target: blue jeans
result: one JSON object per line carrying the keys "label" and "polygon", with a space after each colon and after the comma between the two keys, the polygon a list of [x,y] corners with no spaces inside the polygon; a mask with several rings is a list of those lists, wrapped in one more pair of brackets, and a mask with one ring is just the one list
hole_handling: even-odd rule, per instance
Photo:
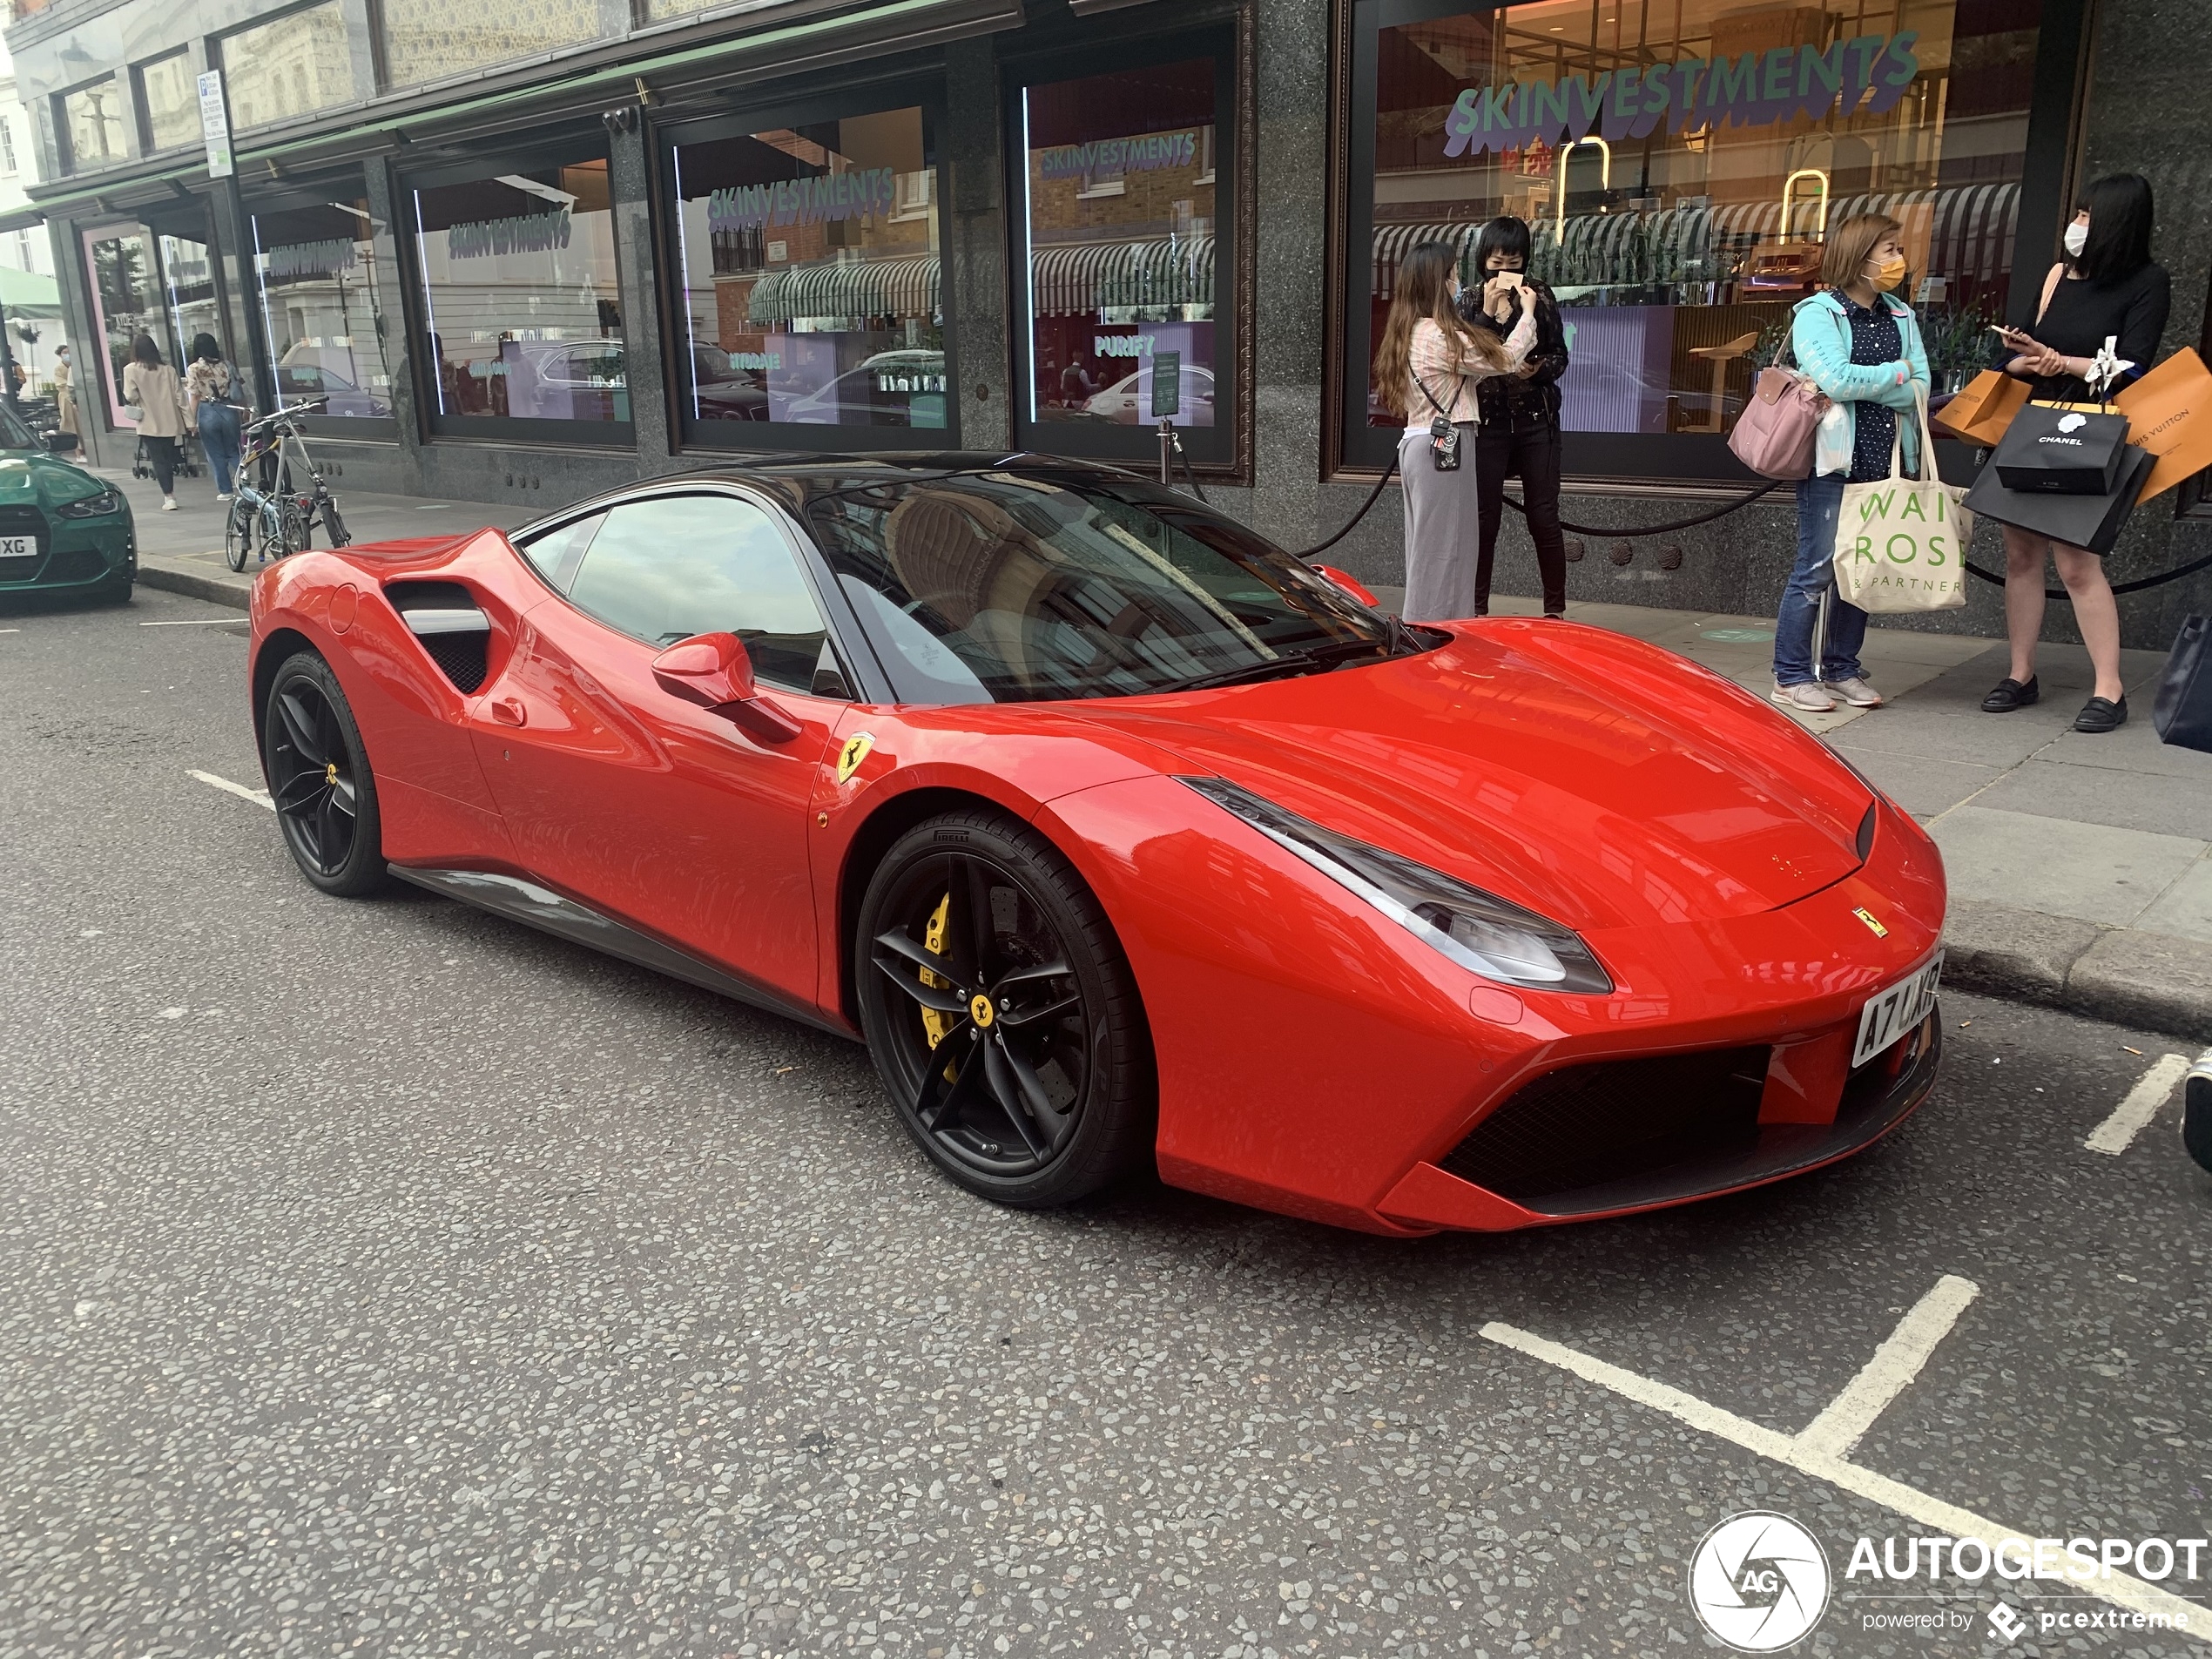
{"label": "blue jeans", "polygon": [[[1868,624],[1868,613],[1833,595],[1832,554],[1845,484],[1843,475],[1809,478],[1797,485],[1797,548],[1795,565],[1783,598],[1775,634],[1774,676],[1782,686],[1823,681],[1835,683],[1864,676],[1858,655]],[[1812,659],[1814,637],[1824,595],[1830,598],[1828,624],[1819,671],[1816,674]]]}
{"label": "blue jeans", "polygon": [[241,426],[239,410],[227,405],[203,403],[197,413],[199,432],[204,451],[213,470],[219,496],[233,493],[234,476],[241,452]]}

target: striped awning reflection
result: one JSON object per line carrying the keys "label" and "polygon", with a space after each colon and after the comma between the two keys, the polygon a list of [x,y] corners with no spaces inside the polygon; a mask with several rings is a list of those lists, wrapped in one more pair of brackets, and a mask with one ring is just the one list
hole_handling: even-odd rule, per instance
{"label": "striped awning reflection", "polygon": [[1115,307],[1178,307],[1214,304],[1216,238],[1208,234],[1127,241],[1049,245],[1034,249],[1031,267],[1035,315],[1086,315]]}
{"label": "striped awning reflection", "polygon": [[753,284],[747,303],[747,320],[755,324],[786,324],[796,319],[936,318],[941,309],[941,271],[940,258],[932,253],[887,259],[829,261],[770,272]]}

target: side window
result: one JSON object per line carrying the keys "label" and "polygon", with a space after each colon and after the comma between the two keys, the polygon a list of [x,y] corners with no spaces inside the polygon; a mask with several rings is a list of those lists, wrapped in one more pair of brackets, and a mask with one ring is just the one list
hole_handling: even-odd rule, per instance
{"label": "side window", "polygon": [[568,590],[573,604],[610,625],[659,647],[711,631],[732,632],[746,644],[759,682],[803,692],[816,691],[820,664],[835,660],[827,649],[826,629],[785,536],[762,509],[721,494],[669,496],[615,507],[605,515]]}
{"label": "side window", "polygon": [[606,515],[595,514],[517,543],[520,550],[555,588],[563,588],[572,579],[583,553]]}

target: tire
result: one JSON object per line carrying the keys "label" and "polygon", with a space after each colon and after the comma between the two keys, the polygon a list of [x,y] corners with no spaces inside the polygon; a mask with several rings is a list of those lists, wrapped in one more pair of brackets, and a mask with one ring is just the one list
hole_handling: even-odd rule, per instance
{"label": "tire", "polygon": [[235,572],[242,572],[253,557],[255,527],[258,522],[258,510],[247,504],[242,496],[234,496],[226,523],[225,559],[229,569]]}
{"label": "tire", "polygon": [[313,544],[313,520],[310,514],[301,509],[296,498],[287,494],[283,498],[279,511],[279,556],[287,556],[310,549]]}
{"label": "tire", "polygon": [[948,813],[919,824],[893,846],[872,876],[860,907],[854,961],[861,1023],[876,1067],[910,1136],[941,1170],[968,1191],[1015,1208],[1046,1208],[1073,1203],[1116,1180],[1151,1153],[1157,1109],[1150,1046],[1134,980],[1107,916],[1074,869],[1049,842],[1014,820],[981,809]]}
{"label": "tire", "polygon": [[272,684],[263,724],[264,772],[287,848],[311,886],[335,897],[366,895],[384,883],[387,873],[381,846],[381,818],[374,776],[355,722],[335,675],[324,660],[310,651],[287,658]]}

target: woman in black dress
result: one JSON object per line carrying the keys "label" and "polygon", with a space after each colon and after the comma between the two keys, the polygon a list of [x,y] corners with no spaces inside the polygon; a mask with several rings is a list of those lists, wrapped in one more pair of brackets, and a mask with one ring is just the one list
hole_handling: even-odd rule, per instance
{"label": "woman in black dress", "polygon": [[[1507,475],[1521,478],[1527,529],[1535,550],[1545,617],[1561,617],[1565,611],[1565,549],[1560,515],[1561,453],[1560,379],[1569,364],[1563,327],[1556,302],[1546,286],[1525,275],[1532,239],[1527,224],[1515,216],[1501,216],[1481,226],[1472,260],[1480,286],[1462,287],[1461,313],[1467,321],[1503,337],[1531,306],[1536,319],[1535,343],[1522,368],[1512,374],[1480,381],[1476,388],[1480,420],[1475,442],[1479,527],[1475,615],[1487,615]],[[1501,293],[1489,286],[1503,276]],[[1487,306],[1484,293],[1498,293]]]}
{"label": "woman in black dress", "polygon": [[[2048,273],[2033,334],[2008,330],[2007,341],[2018,354],[2006,366],[2007,373],[2030,381],[2033,398],[2053,401],[2085,401],[2092,396],[2084,377],[2107,338],[2116,338],[2116,356],[2132,364],[2119,385],[2150,368],[2171,307],[2168,273],[2149,256],[2154,210],[2151,185],[2139,174],[2108,175],[2090,185],[2064,239],[2067,256]],[[2003,713],[2035,703],[2040,695],[2033,662],[2044,616],[2046,556],[2055,563],[2095,672],[2094,692],[2074,722],[2074,730],[2095,734],[2116,730],[2128,717],[2120,671],[2120,638],[2116,604],[2098,555],[2009,525],[2003,528],[2006,556],[2006,604],[2011,658],[2009,674],[1982,702],[1985,711]]]}

